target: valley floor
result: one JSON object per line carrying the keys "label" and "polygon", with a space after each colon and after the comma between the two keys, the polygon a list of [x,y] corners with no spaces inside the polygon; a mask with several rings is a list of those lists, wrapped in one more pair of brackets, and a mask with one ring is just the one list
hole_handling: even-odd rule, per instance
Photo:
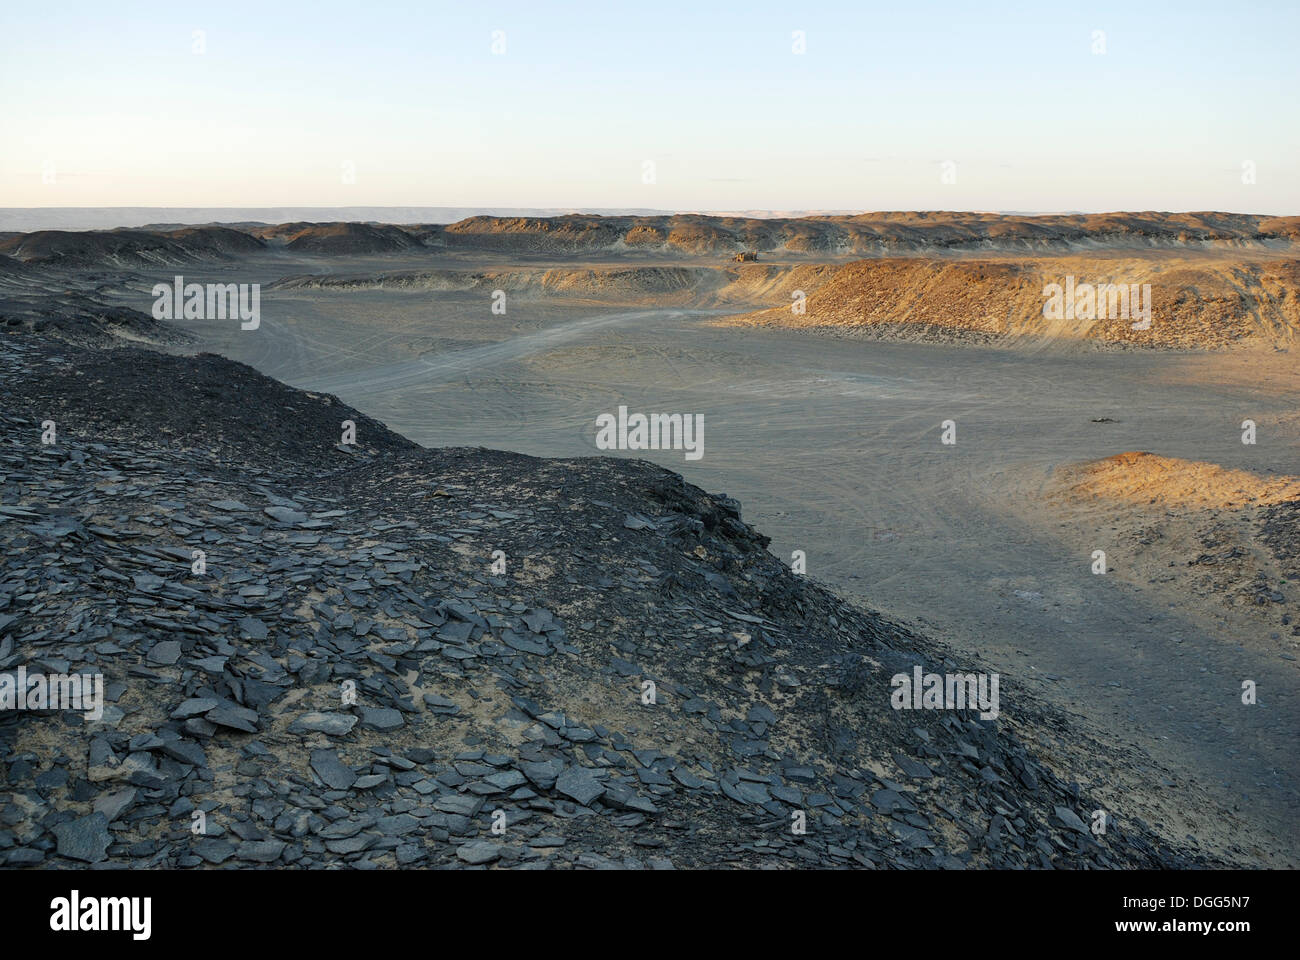
{"label": "valley floor", "polygon": [[[1084,716],[1103,742],[1137,744],[1179,775],[1126,784],[1098,784],[1167,826],[1269,865],[1295,865],[1300,847],[1300,761],[1293,732],[1300,728],[1300,639],[1288,623],[1300,605],[1296,584],[1273,584],[1285,599],[1244,611],[1228,596],[1190,605],[1183,591],[1128,575],[1137,560],[1131,512],[1059,516],[1043,506],[1056,469],[1134,449],[1268,475],[1300,472],[1300,379],[1286,353],[1103,352],[1064,342],[1019,349],[876,342],[836,334],[715,327],[716,312],[512,299],[505,316],[491,314],[489,292],[275,289],[264,292],[262,327],[251,334],[230,323],[186,324],[201,345],[306,390],[329,392],[422,444],[485,447],[559,457],[595,454],[595,417],[626,405],[631,411],[704,414],[704,459],[687,462],[680,452],[629,453],[680,471],[691,482],[738,497],[779,558],[804,550],[810,575],[983,657],[1025,689]],[[1242,444],[1240,424],[1249,418],[1259,426],[1255,445]],[[1111,573],[1092,574],[1092,551],[1105,550]],[[1257,683],[1258,704],[1242,705],[1242,681]],[[941,444],[941,422],[954,421],[957,443]],[[1170,554],[1173,569],[1195,558]]]}

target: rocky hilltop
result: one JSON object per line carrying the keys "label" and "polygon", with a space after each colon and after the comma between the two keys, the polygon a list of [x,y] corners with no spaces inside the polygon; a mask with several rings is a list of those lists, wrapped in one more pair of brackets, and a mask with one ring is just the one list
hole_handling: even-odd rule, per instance
{"label": "rocky hilltop", "polygon": [[[9,867],[399,867],[1181,867],[1217,863],[1101,798],[1151,762],[1089,737],[1002,678],[1000,716],[983,720],[974,709],[898,710],[891,705],[893,675],[981,669],[940,646],[789,571],[726,495],[710,494],[647,462],[616,459],[546,460],[480,449],[422,449],[331,397],[294,390],[218,356],[174,357],[136,348],[105,351],[14,332],[0,338],[0,542],[0,671],[102,674],[106,704],[97,720],[71,711],[0,711],[0,862]],[[1110,812],[1105,834],[1091,832],[1097,810]]]}
{"label": "rocky hilltop", "polygon": [[215,226],[201,226],[158,231],[138,230],[78,231],[51,230],[0,235],[0,252],[21,263],[49,267],[128,266],[175,265],[211,259],[227,259],[260,251],[266,246],[261,239],[245,231]]}

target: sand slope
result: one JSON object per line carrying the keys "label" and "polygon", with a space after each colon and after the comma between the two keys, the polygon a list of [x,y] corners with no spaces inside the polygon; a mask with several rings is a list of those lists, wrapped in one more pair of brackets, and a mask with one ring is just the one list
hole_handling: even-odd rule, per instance
{"label": "sand slope", "polygon": [[1300,634],[1296,618],[1300,601],[1296,573],[1300,566],[1300,539],[1295,528],[1300,517],[1300,477],[1265,474],[1143,452],[1126,452],[1110,457],[1057,468],[1045,490],[1042,504],[1067,537],[1107,553],[1107,576],[1116,576],[1142,589],[1162,591],[1175,600],[1181,611],[1211,625],[1226,642],[1286,650]]}

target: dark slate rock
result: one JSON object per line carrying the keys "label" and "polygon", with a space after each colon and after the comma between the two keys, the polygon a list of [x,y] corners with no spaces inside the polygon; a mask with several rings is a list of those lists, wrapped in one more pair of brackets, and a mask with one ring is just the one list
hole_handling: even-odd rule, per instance
{"label": "dark slate rock", "polygon": [[112,837],[108,830],[108,819],[104,813],[97,812],[88,816],[56,825],[52,831],[57,839],[57,853],[62,856],[88,863],[97,863],[106,859],[106,852],[112,841]]}
{"label": "dark slate rock", "polygon": [[317,732],[326,734],[330,736],[343,736],[350,732],[357,723],[357,717],[348,714],[312,712],[299,717],[289,725],[288,730],[293,733],[302,733]]}
{"label": "dark slate rock", "polygon": [[870,799],[872,806],[886,813],[891,813],[896,810],[910,811],[915,809],[914,805],[901,794],[891,789],[883,789],[874,793]]}
{"label": "dark slate rock", "polygon": [[1087,835],[1089,832],[1087,827],[1084,823],[1073,811],[1066,807],[1062,806],[1056,806],[1054,812],[1058,820],[1068,828],[1080,833]]}
{"label": "dark slate rock", "polygon": [[542,655],[549,653],[549,647],[544,637],[530,636],[523,635],[511,630],[503,630],[501,636],[502,642],[516,650],[527,653]]}
{"label": "dark slate rock", "polygon": [[605,792],[605,787],[593,775],[590,769],[571,765],[562,772],[555,782],[555,789],[583,806],[588,805]]}
{"label": "dark slate rock", "polygon": [[265,514],[280,523],[288,525],[296,525],[306,523],[309,518],[305,513],[282,506],[273,506],[263,509]]}
{"label": "dark slate rock", "polygon": [[404,721],[400,711],[391,708],[361,707],[362,716],[361,725],[365,728],[378,731],[390,731],[398,729],[403,726]]}
{"label": "dark slate rock", "polygon": [[93,806],[94,812],[103,814],[109,823],[114,821],[135,803],[138,793],[137,789],[128,786],[109,792],[101,794],[94,802]]}
{"label": "dark slate rock", "polygon": [[150,664],[168,666],[176,664],[182,653],[181,644],[177,641],[161,641],[152,647],[147,656],[147,660]]}
{"label": "dark slate rock", "polygon": [[913,779],[928,779],[933,776],[933,772],[929,766],[904,754],[894,753],[895,761],[906,775]]}
{"label": "dark slate rock", "polygon": [[434,809],[446,813],[460,815],[466,817],[474,817],[482,807],[483,803],[481,799],[467,795],[453,794],[438,799],[433,805]]}
{"label": "dark slate rock", "polygon": [[174,740],[166,742],[162,748],[163,753],[175,760],[198,767],[205,767],[207,763],[206,755],[202,747],[197,743],[191,740]]}
{"label": "dark slate rock", "polygon": [[213,837],[205,837],[191,841],[189,848],[206,862],[214,865],[223,863],[235,855],[235,845],[231,841]]}
{"label": "dark slate rock", "polygon": [[471,841],[458,847],[456,853],[458,858],[466,863],[473,865],[479,865],[493,862],[501,857],[501,845],[487,841]]}
{"label": "dark slate rock", "polygon": [[236,850],[236,857],[241,860],[266,863],[273,862],[279,859],[284,850],[286,845],[284,841],[274,840],[258,840],[256,841],[246,841],[239,844]]}
{"label": "dark slate rock", "polygon": [[205,714],[221,705],[222,701],[214,697],[188,698],[169,714],[172,719],[184,719]]}
{"label": "dark slate rock", "polygon": [[454,715],[460,712],[460,706],[453,701],[435,694],[430,693],[426,693],[423,697],[424,702],[431,713],[443,715]]}
{"label": "dark slate rock", "polygon": [[255,711],[233,704],[226,703],[207,712],[203,717],[208,721],[218,725],[247,732],[257,732],[258,728],[259,716]]}
{"label": "dark slate rock", "polygon": [[563,761],[557,760],[541,762],[526,761],[520,764],[520,769],[529,780],[540,789],[548,791],[555,787],[558,776],[563,772],[564,766]]}
{"label": "dark slate rock", "polygon": [[247,637],[256,640],[265,640],[269,635],[269,629],[263,621],[257,618],[251,617],[245,617],[239,621],[239,627]]}
{"label": "dark slate rock", "polygon": [[331,749],[318,749],[312,751],[310,763],[313,770],[327,786],[337,790],[345,790],[351,787],[356,781],[356,774],[339,760],[337,753]]}

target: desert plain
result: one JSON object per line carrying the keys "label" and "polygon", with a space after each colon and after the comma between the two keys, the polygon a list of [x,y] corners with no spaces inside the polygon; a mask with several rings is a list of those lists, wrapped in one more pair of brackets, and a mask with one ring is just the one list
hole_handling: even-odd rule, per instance
{"label": "desert plain", "polygon": [[[1258,866],[1296,866],[1300,846],[1300,386],[1299,221],[1225,214],[1118,214],[1088,217],[883,214],[774,221],[698,217],[475,219],[444,227],[371,224],[251,224],[0,235],[0,299],[9,328],[101,347],[137,343],[178,355],[215,352],[311,394],[328,394],[425,447],[483,447],[557,459],[610,454],[596,447],[597,417],[619,409],[703,415],[703,457],[691,461],[679,450],[615,451],[680,472],[690,484],[735,497],[784,563],[800,551],[810,578],[1000,673],[1005,713],[1027,696],[1065,710],[1097,743],[1151,759],[1090,789],[1201,850]],[[1137,331],[1126,319],[1054,320],[1043,316],[1045,285],[1076,281],[1151,285],[1151,327]],[[230,318],[152,320],[155,285],[184,282],[260,284],[260,324],[249,331]],[[52,303],[75,304],[81,326],[61,318]],[[1254,682],[1258,702],[1243,704],[1243,682]]]}

